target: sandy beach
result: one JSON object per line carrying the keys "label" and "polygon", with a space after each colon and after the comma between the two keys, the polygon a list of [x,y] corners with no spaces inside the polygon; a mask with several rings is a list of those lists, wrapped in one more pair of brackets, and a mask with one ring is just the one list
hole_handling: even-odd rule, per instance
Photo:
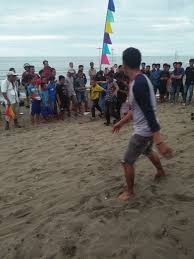
{"label": "sandy beach", "polygon": [[165,139],[174,150],[175,156],[170,160],[161,159],[169,176],[159,183],[154,182],[154,170],[149,162],[145,158],[141,158],[136,169],[136,196],[128,202],[120,202],[115,198],[122,192],[125,183],[120,161],[127,145],[132,131],[131,126],[125,127],[118,136],[112,136],[110,127],[104,127],[102,119],[92,122],[87,118],[72,119],[59,123],[44,125],[34,128],[30,127],[25,117],[20,120],[25,129],[14,129],[7,133],[1,127],[0,136],[0,184],[0,259],[66,259],[70,258],[87,259],[194,259],[194,147],[193,143],[194,131],[194,125],[190,118],[191,108],[164,104],[158,107],[159,115]]}

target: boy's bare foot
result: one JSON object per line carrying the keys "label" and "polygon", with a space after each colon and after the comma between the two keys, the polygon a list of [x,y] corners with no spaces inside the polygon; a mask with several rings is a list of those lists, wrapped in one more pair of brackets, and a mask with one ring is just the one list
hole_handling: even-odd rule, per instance
{"label": "boy's bare foot", "polygon": [[158,170],[155,176],[155,180],[158,180],[162,178],[167,176],[167,175],[163,169],[159,170]]}
{"label": "boy's bare foot", "polygon": [[124,192],[117,198],[122,201],[127,201],[135,195],[132,193],[130,195],[130,193],[126,191],[127,192]]}

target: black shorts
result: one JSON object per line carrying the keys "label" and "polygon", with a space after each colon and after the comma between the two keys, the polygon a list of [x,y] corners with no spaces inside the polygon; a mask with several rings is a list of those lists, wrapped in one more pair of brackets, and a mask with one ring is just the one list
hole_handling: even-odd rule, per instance
{"label": "black shorts", "polygon": [[167,85],[165,84],[161,84],[159,88],[159,91],[160,95],[165,95],[167,92]]}
{"label": "black shorts", "polygon": [[136,134],[132,136],[129,142],[129,144],[124,156],[124,158],[122,162],[125,164],[133,165],[139,157],[141,155],[149,156],[153,151],[153,137],[144,137]]}

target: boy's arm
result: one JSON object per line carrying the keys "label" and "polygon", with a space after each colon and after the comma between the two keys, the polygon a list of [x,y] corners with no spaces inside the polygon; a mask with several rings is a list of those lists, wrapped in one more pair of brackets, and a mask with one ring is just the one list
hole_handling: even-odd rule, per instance
{"label": "boy's arm", "polygon": [[57,87],[56,90],[56,95],[57,101],[59,106],[61,106],[61,102],[60,98]]}
{"label": "boy's arm", "polygon": [[128,115],[126,115],[117,123],[113,126],[112,132],[114,133],[118,133],[123,126],[127,123],[133,119],[132,113],[131,109],[127,114]]}

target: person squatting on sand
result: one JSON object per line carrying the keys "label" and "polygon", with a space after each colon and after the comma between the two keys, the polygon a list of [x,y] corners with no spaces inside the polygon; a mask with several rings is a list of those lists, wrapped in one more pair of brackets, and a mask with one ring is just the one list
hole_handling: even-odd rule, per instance
{"label": "person squatting on sand", "polygon": [[123,160],[122,162],[125,174],[128,190],[119,196],[119,199],[124,200],[128,200],[134,193],[134,186],[135,172],[134,165],[137,159],[141,154],[146,155],[155,167],[157,171],[156,178],[159,178],[165,176],[165,172],[161,164],[160,159],[157,153],[153,151],[153,144],[155,143],[159,153],[165,157],[172,157],[172,151],[163,141],[160,132],[160,126],[158,120],[156,116],[156,98],[154,93],[154,89],[148,77],[141,73],[140,69],[141,59],[141,55],[140,51],[134,48],[127,48],[123,53],[123,63],[125,71],[132,81],[130,89],[130,94],[129,98],[130,100],[131,109],[126,116],[113,126],[113,133],[119,132],[122,127],[127,123],[132,120],[134,128],[134,133],[129,142],[129,144]]}

